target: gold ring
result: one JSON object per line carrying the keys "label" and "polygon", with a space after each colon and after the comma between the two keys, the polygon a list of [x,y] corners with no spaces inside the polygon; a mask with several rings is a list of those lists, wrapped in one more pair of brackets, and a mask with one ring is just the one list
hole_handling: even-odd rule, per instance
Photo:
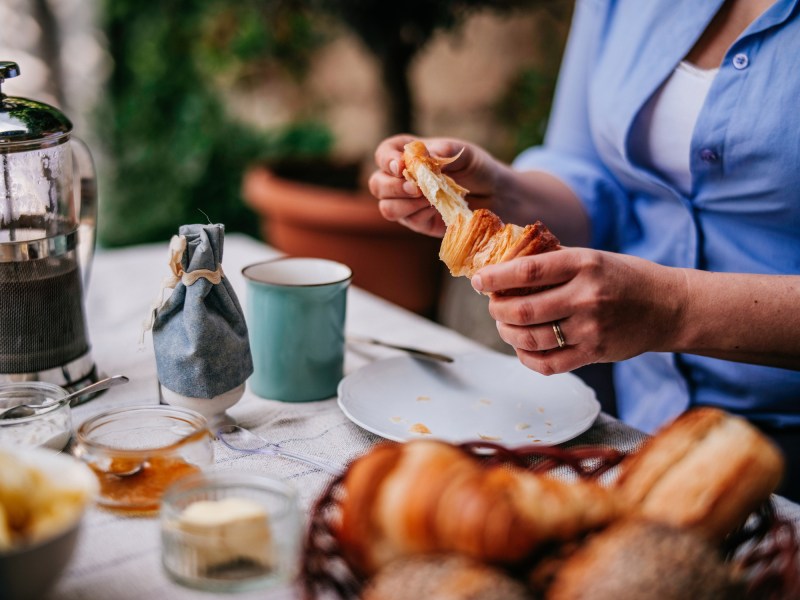
{"label": "gold ring", "polygon": [[562,331],[558,321],[553,321],[552,326],[556,339],[559,349],[563,349],[567,345]]}

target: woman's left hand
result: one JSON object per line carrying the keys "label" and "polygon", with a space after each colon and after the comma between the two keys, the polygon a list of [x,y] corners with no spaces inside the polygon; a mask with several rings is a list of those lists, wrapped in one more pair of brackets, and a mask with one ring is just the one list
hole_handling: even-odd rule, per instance
{"label": "woman's left hand", "polygon": [[[521,362],[531,369],[546,375],[570,371],[586,364],[623,360],[648,351],[667,351],[674,345],[687,299],[686,277],[681,270],[662,266],[636,257],[582,248],[563,248],[553,252],[521,258],[485,267],[472,278],[472,285],[477,291],[490,294],[489,312],[496,321],[501,338],[514,347]],[[495,293],[531,287],[539,290],[519,295]],[[563,334],[563,347],[559,348],[554,323]]]}

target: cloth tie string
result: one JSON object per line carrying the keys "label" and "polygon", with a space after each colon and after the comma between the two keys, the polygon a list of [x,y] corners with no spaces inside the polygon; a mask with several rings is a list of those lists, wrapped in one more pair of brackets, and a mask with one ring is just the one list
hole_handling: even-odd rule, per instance
{"label": "cloth tie string", "polygon": [[182,283],[187,287],[192,285],[200,279],[205,279],[215,285],[220,283],[224,275],[221,264],[213,271],[206,269],[198,269],[187,273],[183,268],[182,259],[187,244],[185,236],[173,235],[170,241],[169,248],[168,265],[172,273],[162,280],[161,287],[156,298],[151,306],[149,317],[144,321],[140,341],[140,345],[144,343],[144,337],[146,332],[152,329],[157,313],[165,304],[164,291],[168,289],[174,289],[178,283]]}

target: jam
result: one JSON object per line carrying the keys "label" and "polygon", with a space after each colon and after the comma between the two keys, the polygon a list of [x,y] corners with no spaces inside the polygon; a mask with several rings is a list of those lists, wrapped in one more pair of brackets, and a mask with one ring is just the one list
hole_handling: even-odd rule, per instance
{"label": "jam", "polygon": [[138,458],[118,457],[112,459],[107,469],[103,470],[95,464],[89,464],[100,482],[100,496],[98,502],[104,508],[129,514],[146,514],[158,511],[164,491],[172,484],[185,476],[200,472],[200,468],[176,456],[161,456],[157,455]]}

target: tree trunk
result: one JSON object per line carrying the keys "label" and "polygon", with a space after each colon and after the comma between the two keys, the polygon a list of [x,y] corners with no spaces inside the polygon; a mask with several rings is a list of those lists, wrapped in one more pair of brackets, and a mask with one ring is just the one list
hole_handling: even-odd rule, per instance
{"label": "tree trunk", "polygon": [[414,131],[414,117],[413,102],[409,80],[409,70],[411,62],[416,52],[415,48],[405,44],[398,44],[384,49],[378,57],[381,65],[381,76],[388,98],[389,108],[387,125],[389,134],[406,133]]}

